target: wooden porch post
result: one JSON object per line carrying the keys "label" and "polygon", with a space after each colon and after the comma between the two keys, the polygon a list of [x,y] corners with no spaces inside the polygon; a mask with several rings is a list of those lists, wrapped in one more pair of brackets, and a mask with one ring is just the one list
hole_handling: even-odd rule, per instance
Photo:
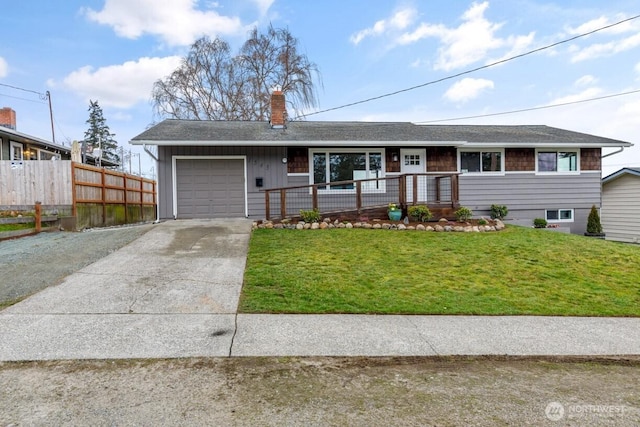
{"label": "wooden porch post", "polygon": [[459,187],[458,174],[453,174],[455,175],[451,175],[451,181],[452,207],[455,208],[459,205]]}

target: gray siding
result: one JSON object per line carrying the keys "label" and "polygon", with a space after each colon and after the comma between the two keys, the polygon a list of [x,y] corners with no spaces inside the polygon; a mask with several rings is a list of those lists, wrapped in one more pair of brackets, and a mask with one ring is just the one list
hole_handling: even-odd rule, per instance
{"label": "gray siding", "polygon": [[606,183],[603,186],[601,220],[607,240],[612,240],[635,243],[640,243],[640,177],[627,174]]}
{"label": "gray siding", "polygon": [[461,175],[459,180],[460,190],[460,204],[473,210],[475,215],[488,215],[491,204],[507,205],[509,212],[507,219],[518,225],[531,226],[534,218],[544,218],[546,209],[574,209],[574,222],[560,223],[560,227],[569,228],[571,232],[581,234],[586,230],[586,224],[589,211],[592,205],[600,206],[601,198],[600,173],[582,173],[578,175],[536,175],[532,173],[508,173],[503,176],[477,176]]}
{"label": "gray siding", "polygon": [[220,147],[198,146],[158,146],[158,174],[159,178],[158,185],[159,219],[173,219],[172,156],[247,156],[247,198],[249,217],[264,218],[264,192],[256,186],[256,177],[263,178],[263,188],[273,188],[291,185],[287,180],[287,165],[282,163],[282,158],[286,156],[286,149],[282,147]]}

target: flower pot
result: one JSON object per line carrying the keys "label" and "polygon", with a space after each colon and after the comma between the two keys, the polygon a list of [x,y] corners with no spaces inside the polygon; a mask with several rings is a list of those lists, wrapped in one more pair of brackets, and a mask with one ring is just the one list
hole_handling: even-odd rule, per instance
{"label": "flower pot", "polygon": [[402,211],[400,210],[389,210],[388,213],[389,219],[393,221],[400,221],[402,217]]}

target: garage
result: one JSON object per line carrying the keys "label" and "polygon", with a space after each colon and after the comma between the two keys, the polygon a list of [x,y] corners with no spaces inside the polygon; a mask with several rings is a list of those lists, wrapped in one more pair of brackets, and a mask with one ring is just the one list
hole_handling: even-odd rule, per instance
{"label": "garage", "polygon": [[175,183],[176,197],[175,212],[178,219],[246,217],[245,162],[244,158],[175,158]]}

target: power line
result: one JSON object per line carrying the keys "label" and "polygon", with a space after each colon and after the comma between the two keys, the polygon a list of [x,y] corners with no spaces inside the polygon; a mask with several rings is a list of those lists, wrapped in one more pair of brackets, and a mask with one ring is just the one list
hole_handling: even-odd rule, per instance
{"label": "power line", "polygon": [[8,87],[9,88],[26,92],[37,94],[42,100],[46,100],[48,96],[48,93],[43,93],[32,90],[19,87],[6,84],[0,83],[0,86]]}
{"label": "power line", "polygon": [[511,61],[520,58],[576,40],[630,21],[640,18],[640,15],[636,15],[629,18],[593,30],[579,35],[535,49],[530,51],[478,67],[455,74],[421,84],[381,95],[350,103],[339,106],[304,114],[297,116],[294,120],[308,116],[320,114],[357,105],[392,96],[452,79]]}
{"label": "power line", "polygon": [[590,102],[600,100],[633,94],[640,93],[640,89],[636,90],[620,93],[591,98],[587,99],[549,105],[545,106],[528,108],[503,112],[493,113],[478,115],[445,119],[415,122],[415,124],[425,124],[443,122],[471,119],[488,117],[518,113],[552,108],[575,104]]}

